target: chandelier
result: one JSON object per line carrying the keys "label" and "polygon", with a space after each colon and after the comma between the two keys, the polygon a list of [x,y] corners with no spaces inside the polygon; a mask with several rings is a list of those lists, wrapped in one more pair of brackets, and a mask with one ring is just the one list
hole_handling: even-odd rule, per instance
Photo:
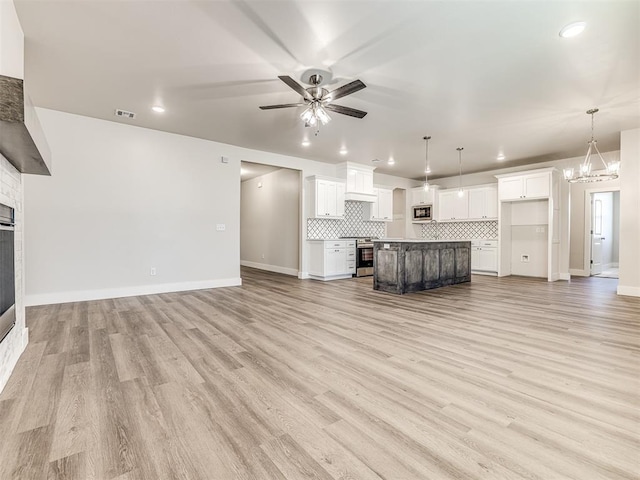
{"label": "chandelier", "polygon": [[[596,182],[616,179],[619,175],[619,161],[614,161],[606,162],[597,148],[597,143],[594,137],[594,114],[600,110],[596,108],[585,112],[591,116],[591,139],[588,143],[588,149],[585,157],[582,163],[576,168],[568,168],[564,169],[564,178],[570,183],[583,183]],[[592,171],[592,165],[591,158],[592,154],[596,154],[605,169],[601,171]]]}
{"label": "chandelier", "polygon": [[426,144],[425,165],[425,174],[424,191],[426,192],[429,190],[430,186],[428,182],[428,173],[430,173],[430,169],[428,159],[428,145],[429,141],[431,138],[431,136],[426,136],[422,138],[425,140]]}

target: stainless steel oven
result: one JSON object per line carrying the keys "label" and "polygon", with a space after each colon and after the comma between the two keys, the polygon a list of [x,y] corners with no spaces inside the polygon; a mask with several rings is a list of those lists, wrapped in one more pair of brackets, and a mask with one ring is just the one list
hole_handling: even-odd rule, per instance
{"label": "stainless steel oven", "polygon": [[373,243],[371,238],[365,238],[363,239],[358,239],[356,245],[356,277],[369,276],[373,276]]}
{"label": "stainless steel oven", "polygon": [[372,276],[373,274],[373,241],[371,237],[342,237],[340,238],[356,239],[356,270],[355,277]]}

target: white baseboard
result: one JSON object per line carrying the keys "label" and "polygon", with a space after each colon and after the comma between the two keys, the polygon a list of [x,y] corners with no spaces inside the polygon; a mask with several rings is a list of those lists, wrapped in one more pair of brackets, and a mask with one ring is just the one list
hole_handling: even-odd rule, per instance
{"label": "white baseboard", "polygon": [[571,274],[569,273],[560,273],[559,276],[559,280],[563,280],[568,281],[570,280]]}
{"label": "white baseboard", "polygon": [[315,280],[324,281],[328,281],[353,278],[351,274],[339,274],[341,275],[336,275],[325,277],[320,276],[316,275],[309,275],[309,278]]}
{"label": "white baseboard", "polygon": [[253,268],[294,276],[298,276],[298,270],[290,268],[273,265],[247,261],[241,260],[240,265]]}
{"label": "white baseboard", "polygon": [[120,288],[78,291],[57,292],[53,293],[29,295],[25,295],[25,306],[31,306],[55,304],[126,297],[195,290],[198,290],[242,285],[242,278],[227,278],[214,280],[164,284],[133,286]]}
{"label": "white baseboard", "polygon": [[572,276],[590,277],[590,272],[586,270],[580,269],[569,269],[569,275]]}
{"label": "white baseboard", "polygon": [[299,272],[298,274],[298,278],[301,279],[309,279],[310,277],[308,272]]}
{"label": "white baseboard", "polygon": [[487,271],[476,270],[472,270],[471,273],[474,275],[497,276],[496,277],[498,276],[497,272]]}
{"label": "white baseboard", "polygon": [[[3,361],[8,362],[1,365],[0,374],[0,393],[3,391],[19,359],[27,346],[28,340],[28,329],[24,328],[20,334],[15,326],[7,335],[3,341],[2,347],[10,350],[3,352]],[[20,345],[16,336],[20,335]]]}
{"label": "white baseboard", "polygon": [[640,297],[640,287],[626,286],[622,285],[618,285],[617,289],[617,293],[618,295]]}

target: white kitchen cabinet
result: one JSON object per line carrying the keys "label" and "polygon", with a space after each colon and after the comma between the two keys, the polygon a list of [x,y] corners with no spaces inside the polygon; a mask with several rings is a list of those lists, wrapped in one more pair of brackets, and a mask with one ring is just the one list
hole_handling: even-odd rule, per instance
{"label": "white kitchen cabinet", "polygon": [[498,268],[498,262],[497,241],[493,240],[472,240],[471,257],[471,270],[475,273],[497,274]]}
{"label": "white kitchen cabinet", "polygon": [[498,213],[498,204],[497,187],[481,187],[479,188],[471,188],[467,190],[468,194],[468,218],[471,220],[493,220],[497,219]]}
{"label": "white kitchen cabinet", "polygon": [[464,195],[460,196],[458,194],[458,189],[454,190],[449,190],[438,192],[438,221],[461,221],[468,220],[469,216],[469,198],[467,190],[463,190]]}
{"label": "white kitchen cabinet", "polygon": [[349,162],[345,162],[336,166],[336,174],[339,179],[344,179],[346,187],[345,196],[345,200],[354,201],[370,202],[375,200],[373,182],[373,171],[375,167]]}
{"label": "white kitchen cabinet", "polygon": [[308,192],[309,218],[344,218],[345,184],[339,181],[316,176],[308,178],[307,187]]}
{"label": "white kitchen cabinet", "polygon": [[424,187],[416,187],[411,189],[411,197],[412,201],[411,204],[412,206],[423,205],[435,205],[436,202],[435,199],[437,192],[438,186],[430,186],[429,190],[425,192]]}
{"label": "white kitchen cabinet", "polygon": [[374,194],[376,198],[375,202],[366,203],[364,209],[364,219],[370,221],[378,221],[393,222],[393,190],[379,187],[374,187]]}
{"label": "white kitchen cabinet", "polygon": [[[560,222],[560,176],[558,171],[552,167],[527,171],[498,175],[499,216],[498,223],[500,242],[498,252],[498,276],[506,276],[514,274],[533,276],[546,276],[549,282],[559,280],[561,276],[561,248],[560,239],[562,226]],[[528,232],[522,229],[528,227]]]}
{"label": "white kitchen cabinet", "polygon": [[355,240],[310,240],[309,243],[310,260],[309,273],[310,278],[326,281],[345,278],[350,278],[356,271],[356,244]]}
{"label": "white kitchen cabinet", "polygon": [[549,198],[551,191],[551,172],[538,173],[499,177],[498,182],[499,201],[513,201],[530,199]]}

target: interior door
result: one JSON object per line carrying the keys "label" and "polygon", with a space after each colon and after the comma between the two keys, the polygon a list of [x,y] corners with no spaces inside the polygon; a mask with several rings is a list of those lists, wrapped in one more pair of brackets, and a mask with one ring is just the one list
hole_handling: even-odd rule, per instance
{"label": "interior door", "polygon": [[592,199],[592,203],[591,240],[591,275],[597,275],[602,273],[603,266],[602,225],[603,216],[602,205],[602,199]]}

